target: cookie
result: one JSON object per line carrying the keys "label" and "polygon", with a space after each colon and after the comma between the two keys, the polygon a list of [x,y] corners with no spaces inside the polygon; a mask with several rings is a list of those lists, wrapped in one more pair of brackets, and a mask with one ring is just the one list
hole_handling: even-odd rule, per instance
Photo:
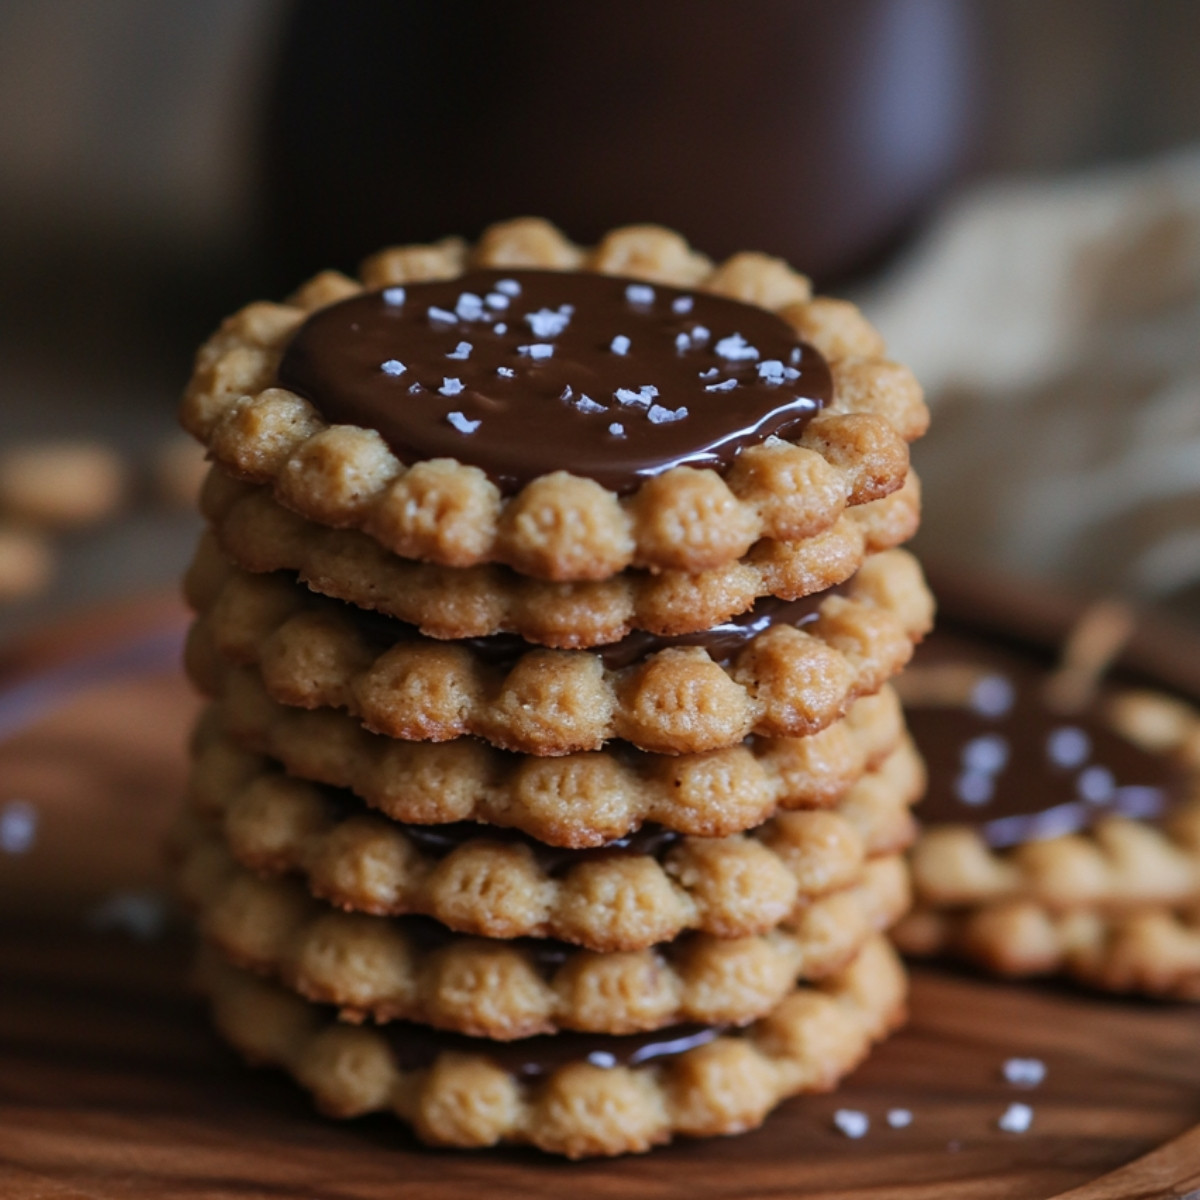
{"label": "cookie", "polygon": [[219,838],[194,825],[178,832],[179,886],[186,902],[196,910],[200,935],[236,965],[277,978],[310,1000],[337,1005],[343,1020],[407,1020],[481,1037],[509,1040],[565,1029],[621,1034],[693,1021],[744,1024],[768,1012],[800,978],[817,979],[840,969],[853,958],[872,931],[886,928],[904,912],[910,900],[906,870],[897,855],[873,860],[855,886],[797,903],[783,922],[761,935],[724,939],[694,932],[638,951],[597,953],[550,939],[499,940],[464,937],[423,916],[390,918],[339,912],[312,898],[297,881],[261,878],[236,865]]}
{"label": "cookie", "polygon": [[503,567],[446,568],[398,558],[361,533],[319,526],[281,506],[265,488],[241,484],[214,470],[206,481],[200,503],[213,528],[188,576],[188,590],[197,600],[223,576],[223,556],[250,572],[292,571],[313,590],[416,626],[424,635],[445,640],[508,633],[554,648],[583,648],[619,641],[636,629],[669,636],[699,632],[743,613],[762,595],[792,600],[844,582],[859,569],[868,555],[899,546],[916,532],[920,515],[919,483],[911,471],[900,491],[844,513],[830,530],[800,542],[760,544],[742,559],[703,573],[626,571],[602,581],[564,584],[528,578]]}
{"label": "cookie", "polygon": [[852,700],[876,691],[909,660],[914,643],[932,624],[932,601],[913,556],[897,549],[871,558],[849,584],[792,602],[766,598],[745,614],[702,633],[668,638],[638,632],[599,650],[548,650],[509,635],[446,644],[420,635],[414,627],[314,596],[286,575],[255,576],[233,571],[192,628],[187,659],[192,680],[205,692],[219,694],[229,661],[256,670],[268,695],[287,706],[345,709],[371,731],[407,741],[441,742],[472,735],[505,750],[544,756],[600,749],[608,740],[621,739],[643,750],[673,755],[735,746],[748,736],[795,737],[815,733],[843,715]]}
{"label": "cookie", "polygon": [[951,953],[1008,977],[1063,972],[1105,990],[1200,998],[1200,939],[1195,922],[1200,903],[1200,716],[1190,705],[1151,691],[1106,688],[1082,707],[1057,708],[1061,678],[1029,660],[982,643],[936,634],[927,659],[905,682],[910,723],[930,769],[930,794],[917,808],[925,826],[911,857],[918,906],[894,935],[902,948],[912,954]]}
{"label": "cookie", "polygon": [[796,1093],[829,1091],[865,1057],[871,1044],[903,1022],[907,987],[902,967],[883,938],[872,938],[849,967],[820,983],[796,988],[772,1012],[743,1030],[691,1026],[625,1038],[570,1034],[506,1044],[480,1042],[404,1024],[373,1028],[348,1026],[286,990],[231,967],[214,955],[202,956],[197,979],[211,1002],[217,1030],[252,1063],[282,1068],[312,1095],[321,1112],[338,1119],[391,1111],[428,1144],[467,1148],[514,1141],[573,1158],[641,1152],[679,1136],[733,1134],[758,1126],[777,1103]]}
{"label": "cookie", "polygon": [[0,518],[7,518],[45,528],[72,528],[96,524],[112,516],[125,501],[129,484],[126,464],[115,450],[100,443],[86,442],[50,442],[15,446],[0,455]]}
{"label": "cookie", "polygon": [[549,937],[600,952],[637,950],[673,938],[690,929],[725,938],[764,933],[787,917],[798,903],[859,882],[868,859],[900,852],[911,842],[915,829],[909,810],[912,792],[889,795],[884,788],[859,787],[840,808],[782,813],[749,834],[716,839],[690,838],[650,824],[619,841],[589,850],[556,850],[517,832],[467,822],[437,826],[406,825],[373,815],[352,795],[289,778],[268,760],[218,744],[199,754],[188,786],[194,819],[218,827],[234,859],[263,876],[298,873],[314,894],[342,909],[380,915],[424,914],[457,932],[492,938]]}
{"label": "cookie", "polygon": [[[749,829],[768,819],[777,810],[833,803],[838,796],[806,790],[813,777],[813,752],[808,739],[754,739],[740,746],[696,755],[668,756],[645,754],[616,743],[604,750],[550,758],[511,755],[467,738],[440,744],[402,742],[364,731],[353,719],[333,710],[306,711],[284,707],[267,698],[255,674],[231,674],[228,688],[207,723],[243,747],[277,759],[291,776],[349,790],[395,821],[441,825],[469,819],[519,829],[548,844],[576,848],[599,845],[627,835],[648,821],[694,836],[719,837]],[[921,768],[910,747],[904,743],[872,776],[858,782],[909,795],[922,785]]]}
{"label": "cookie", "polygon": [[810,295],[807,281],[776,260],[742,254],[715,269],[671,232],[644,226],[613,231],[591,252],[544,250],[567,243],[539,221],[492,227],[472,249],[459,243],[387,250],[364,264],[362,283],[322,274],[286,304],[255,303],[229,319],[201,350],[182,407],[183,423],[222,467],[243,479],[268,485],[283,503],[323,526],[358,529],[397,556],[456,568],[501,562],[526,575],[560,581],[602,580],[633,566],[698,573],[738,560],[763,539],[790,542],[829,530],[846,507],[882,497],[902,486],[908,467],[908,441],[923,433],[928,418],[919,387],[906,369],[883,358],[883,342],[851,304]]}

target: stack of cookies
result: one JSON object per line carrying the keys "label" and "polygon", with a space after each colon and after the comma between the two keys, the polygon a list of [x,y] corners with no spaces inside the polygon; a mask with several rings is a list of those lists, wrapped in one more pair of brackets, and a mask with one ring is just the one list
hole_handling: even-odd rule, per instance
{"label": "stack of cookies", "polygon": [[187,667],[212,704],[196,729],[190,807],[176,834],[180,879],[205,943],[200,973],[222,1034],[250,1059],[284,1067],[335,1117],[390,1109],[430,1143],[465,1147],[522,1141],[571,1157],[641,1151],[673,1137],[745,1131],[788,1094],[831,1089],[903,1015],[906,981],[882,934],[908,907],[904,851],[924,778],[889,683],[931,624],[932,604],[916,561],[898,546],[916,531],[920,501],[907,450],[928,419],[917,384],[850,304],[811,295],[808,282],[777,259],[742,253],[717,266],[662,228],[626,227],[586,251],[540,220],[493,226],[479,240],[386,250],[365,263],[360,281],[327,271],[283,304],[255,303],[230,319],[201,351],[182,417],[215,462],[201,501],[209,526],[186,584],[196,614]]}

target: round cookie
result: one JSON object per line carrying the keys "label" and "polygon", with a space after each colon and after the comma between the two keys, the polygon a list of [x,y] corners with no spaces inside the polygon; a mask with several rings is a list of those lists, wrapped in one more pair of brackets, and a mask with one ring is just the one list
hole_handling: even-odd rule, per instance
{"label": "round cookie", "polygon": [[596,650],[548,650],[506,634],[449,644],[424,637],[409,625],[314,596],[285,575],[255,576],[233,570],[206,600],[189,638],[188,671],[200,690],[219,695],[231,663],[256,670],[268,695],[281,703],[308,709],[331,707],[346,710],[372,732],[407,741],[441,742],[472,735],[508,751],[545,756],[599,749],[613,738],[656,753],[693,753],[733,746],[749,736],[794,737],[815,733],[842,715],[851,701],[876,691],[910,659],[912,644],[932,626],[933,602],[914,558],[899,549],[872,557],[846,585],[790,602],[768,597],[744,614],[700,633],[667,638],[640,632]]}
{"label": "round cookie", "polygon": [[315,900],[295,881],[260,879],[235,864],[218,838],[194,827],[179,844],[179,888],[196,913],[201,936],[235,964],[278,979],[310,1000],[337,1005],[343,1020],[409,1020],[478,1037],[512,1040],[563,1029],[622,1034],[691,1021],[743,1025],[771,1010],[799,979],[816,980],[844,967],[873,932],[888,928],[907,908],[910,900],[906,870],[897,855],[874,860],[854,886],[797,904],[783,922],[763,934],[729,939],[694,932],[638,951],[596,953],[550,939],[487,939],[464,937],[423,916],[388,918],[338,912]]}
{"label": "round cookie", "polygon": [[928,419],[918,386],[904,369],[883,359],[882,342],[850,304],[811,296],[807,282],[774,259],[743,254],[715,269],[668,231],[643,226],[614,231],[586,255],[539,221],[520,221],[488,230],[474,249],[455,242],[385,251],[364,264],[362,283],[326,272],[300,290],[289,305],[254,304],[228,320],[201,351],[181,410],[185,425],[227,471],[270,486],[285,503],[321,525],[360,529],[396,555],[456,567],[502,562],[525,574],[560,581],[601,580],[633,566],[701,572],[735,561],[761,540],[793,541],[825,532],[847,506],[874,500],[901,487],[908,468],[907,440],[922,434]]}
{"label": "round cookie", "polygon": [[910,856],[917,907],[893,933],[900,948],[911,954],[950,953],[1008,977],[1061,972],[1105,990],[1200,999],[1200,715],[1187,704],[1153,691],[1106,688],[1081,708],[1064,709],[1056,700],[1055,677],[1034,660],[984,641],[938,633],[903,683],[910,726],[929,768],[929,794],[916,809],[925,826]]}
{"label": "round cookie", "polygon": [[343,1119],[387,1110],[406,1122],[428,1144],[466,1148],[516,1141],[572,1158],[642,1152],[677,1137],[738,1133],[760,1124],[772,1107],[791,1094],[832,1090],[904,1016],[907,986],[902,967],[882,937],[870,940],[850,966],[816,985],[798,987],[769,1014],[740,1032],[691,1026],[628,1039],[573,1035],[499,1045],[404,1025],[378,1029],[347,1026],[289,992],[232,968],[214,955],[202,955],[197,974],[221,1034],[251,1062],[281,1067],[309,1092],[323,1113]]}
{"label": "round cookie", "polygon": [[618,641],[637,629],[667,636],[700,632],[746,611],[763,595],[792,600],[844,582],[861,567],[868,556],[897,546],[914,536],[920,517],[919,480],[911,471],[899,491],[845,512],[828,531],[801,542],[761,544],[740,560],[695,575],[680,571],[626,571],[602,581],[564,584],[534,579],[499,566],[449,568],[398,558],[358,531],[322,527],[285,508],[264,488],[240,483],[215,470],[208,475],[200,504],[211,525],[185,582],[191,595],[200,597],[224,575],[225,559],[250,572],[292,571],[314,591],[413,624],[428,637],[451,639],[510,633],[556,649],[584,648]]}
{"label": "round cookie", "polygon": [[[518,829],[550,845],[582,849],[624,837],[648,821],[694,836],[719,837],[758,826],[778,810],[828,805],[840,798],[820,760],[826,739],[750,739],[741,745],[701,754],[673,756],[647,754],[615,742],[603,750],[548,758],[508,754],[467,738],[441,744],[403,742],[365,731],[354,719],[333,710],[306,711],[279,705],[268,697],[253,672],[230,674],[227,687],[201,728],[199,744],[218,737],[277,760],[292,776],[350,791],[393,820],[419,824],[447,824],[468,819]],[[905,744],[878,771],[880,786],[904,792],[921,787],[921,764]]]}
{"label": "round cookie", "polygon": [[[725,938],[765,933],[803,901],[858,883],[868,860],[905,849],[916,831],[908,809],[920,787],[895,792],[868,775],[832,808],[782,813],[750,833],[721,838],[689,838],[654,825],[592,850],[564,850],[544,845],[517,831],[470,823],[426,826],[407,825],[374,815],[351,794],[289,778],[268,760],[217,744],[200,752],[188,791],[195,820],[218,827],[233,857],[261,875],[300,874],[314,894],[343,909],[381,915],[424,914],[458,932],[493,938],[550,937],[602,952],[642,949],[691,929]],[[903,729],[890,708],[880,714],[893,728],[890,745],[897,744]],[[888,741],[873,751],[864,743],[863,758],[883,758],[889,751]]]}

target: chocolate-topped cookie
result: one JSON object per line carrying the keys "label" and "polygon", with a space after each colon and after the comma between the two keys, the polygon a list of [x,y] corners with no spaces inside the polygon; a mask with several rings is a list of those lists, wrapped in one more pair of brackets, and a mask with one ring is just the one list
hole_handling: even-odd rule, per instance
{"label": "chocolate-topped cookie", "polygon": [[601,580],[632,566],[700,572],[740,559],[757,541],[796,541],[825,533],[846,508],[889,495],[903,484],[908,468],[907,442],[924,431],[926,416],[919,389],[904,370],[882,359],[882,342],[850,305],[810,296],[807,280],[766,256],[740,255],[715,268],[670,232],[642,226],[616,231],[586,254],[539,221],[519,221],[490,229],[470,252],[458,242],[382,252],[364,266],[362,281],[320,275],[288,305],[255,304],[229,320],[200,353],[183,405],[183,420],[221,466],[240,478],[271,484],[280,500],[320,524],[361,529],[397,555],[458,567],[496,561],[533,576],[557,580]]}
{"label": "chocolate-topped cookie", "polygon": [[1165,696],[1102,685],[1064,706],[1059,672],[1035,655],[982,638],[939,632],[923,647],[902,686],[910,728],[929,770],[928,793],[916,810],[924,827],[911,858],[918,907],[897,930],[897,943],[912,953],[951,951],[1005,974],[1020,975],[1062,970],[1103,988],[1200,997],[1200,935],[1188,913],[1200,907],[1200,719],[1189,707]]}

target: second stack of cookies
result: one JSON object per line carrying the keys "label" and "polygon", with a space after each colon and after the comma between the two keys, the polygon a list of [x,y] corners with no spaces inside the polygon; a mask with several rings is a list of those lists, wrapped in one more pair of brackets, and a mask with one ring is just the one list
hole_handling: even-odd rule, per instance
{"label": "second stack of cookies", "polygon": [[[207,983],[227,1035],[250,1055],[284,1064],[337,1116],[388,1106],[433,1142],[527,1141],[574,1156],[642,1149],[675,1133],[732,1132],[755,1123],[783,1094],[833,1085],[898,1015],[903,981],[879,936],[909,904],[902,860],[923,778],[889,683],[930,625],[933,606],[914,558],[895,547],[915,531],[918,501],[904,443],[924,427],[919,392],[884,385],[905,378],[852,308],[809,297],[806,282],[773,260],[746,254],[715,268],[663,230],[617,230],[587,257],[539,222],[494,228],[469,252],[455,244],[387,252],[366,265],[363,283],[322,275],[286,306],[251,306],[204,351],[184,416],[217,461],[202,502],[210,525],[187,581],[197,618],[188,652],[189,673],[214,702],[197,729],[189,815],[180,829],[181,879],[211,948]],[[461,532],[491,511],[449,466],[408,489],[444,487],[432,524],[399,517],[404,504],[373,495],[372,430],[295,417],[313,406],[290,390],[327,348],[309,319],[359,301],[388,312],[407,307],[446,344],[435,370],[449,373],[520,321],[532,343],[498,349],[520,363],[551,357],[597,304],[615,324],[593,348],[620,360],[655,321],[705,376],[708,338],[733,386],[775,387],[813,362],[833,379],[825,413],[804,423],[804,446],[764,434],[724,477],[736,505],[711,506],[706,470],[685,464],[649,478],[614,509],[634,532],[622,543],[605,523],[609,500],[569,489],[528,498],[551,475],[535,471],[475,543]],[[631,420],[687,425],[688,407],[658,408],[659,388],[631,378],[608,399],[621,441]],[[770,497],[820,483],[834,499],[785,520]],[[512,1086],[503,1117],[479,1107],[492,1068]],[[446,1098],[455,1054],[472,1063],[471,1101]],[[461,371],[422,385],[451,399],[465,392]],[[559,399],[589,417],[595,400],[570,383]],[[473,436],[486,416],[452,410],[449,427]],[[398,356],[381,360],[384,377],[420,374]],[[602,1115],[627,1088],[628,1119]],[[352,513],[342,494],[353,477],[362,495]],[[758,345],[782,336],[792,357]]]}

